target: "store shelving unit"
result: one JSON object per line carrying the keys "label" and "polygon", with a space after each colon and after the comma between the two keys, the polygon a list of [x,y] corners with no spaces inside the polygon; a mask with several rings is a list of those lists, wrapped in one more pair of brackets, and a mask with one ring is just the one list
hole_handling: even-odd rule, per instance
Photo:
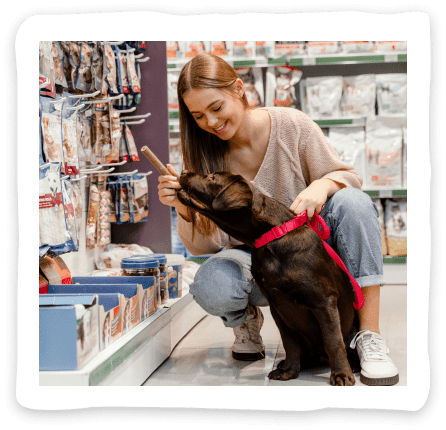
{"label": "store shelving unit", "polygon": [[207,313],[193,301],[192,296],[188,293],[181,298],[171,300],[160,310],[101,352],[78,371],[39,371],[39,386],[140,386],[170,355],[177,344]]}

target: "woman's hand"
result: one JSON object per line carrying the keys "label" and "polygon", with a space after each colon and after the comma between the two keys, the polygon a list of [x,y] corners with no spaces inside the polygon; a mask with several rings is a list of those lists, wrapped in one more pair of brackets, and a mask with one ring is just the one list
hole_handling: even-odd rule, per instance
{"label": "woman's hand", "polygon": [[329,179],[320,179],[314,181],[303,191],[299,194],[293,203],[290,208],[295,214],[299,214],[305,210],[307,210],[307,214],[310,219],[313,216],[315,211],[319,214],[321,211],[328,198],[341,188],[337,183]]}

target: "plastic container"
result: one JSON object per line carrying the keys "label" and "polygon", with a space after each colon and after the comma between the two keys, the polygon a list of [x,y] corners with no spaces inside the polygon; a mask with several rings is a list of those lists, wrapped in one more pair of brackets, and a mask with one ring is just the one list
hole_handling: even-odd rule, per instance
{"label": "plastic container", "polygon": [[166,304],[169,298],[168,283],[168,273],[167,258],[165,254],[151,254],[152,257],[158,260],[159,264],[160,274],[160,287],[161,301],[161,305]]}
{"label": "plastic container", "polygon": [[167,259],[168,273],[168,285],[169,299],[182,297],[182,276],[183,266],[186,260],[184,256],[177,254],[165,254]]}
{"label": "plastic container", "polygon": [[152,276],[156,277],[155,307],[157,309],[161,307],[160,275],[160,272],[158,260],[154,258],[150,255],[135,255],[130,257],[121,259],[122,276]]}

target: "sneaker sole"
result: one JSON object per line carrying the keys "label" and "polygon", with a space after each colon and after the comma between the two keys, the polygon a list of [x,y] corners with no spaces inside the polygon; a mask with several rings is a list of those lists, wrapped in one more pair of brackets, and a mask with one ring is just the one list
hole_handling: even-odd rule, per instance
{"label": "sneaker sole", "polygon": [[399,381],[399,374],[396,375],[392,377],[380,378],[369,378],[365,376],[361,373],[360,376],[360,381],[364,384],[370,386],[389,386],[397,384]]}
{"label": "sneaker sole", "polygon": [[263,350],[263,352],[251,353],[239,353],[232,351],[232,355],[234,359],[241,361],[256,361],[265,358],[265,354]]}

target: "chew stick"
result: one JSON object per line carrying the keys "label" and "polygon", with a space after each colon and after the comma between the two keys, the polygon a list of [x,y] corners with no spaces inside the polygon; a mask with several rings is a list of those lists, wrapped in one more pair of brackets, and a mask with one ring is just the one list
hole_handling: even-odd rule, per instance
{"label": "chew stick", "polygon": [[172,176],[172,175],[164,165],[156,156],[147,146],[141,147],[141,151],[149,160],[156,168],[162,175],[167,175]]}

